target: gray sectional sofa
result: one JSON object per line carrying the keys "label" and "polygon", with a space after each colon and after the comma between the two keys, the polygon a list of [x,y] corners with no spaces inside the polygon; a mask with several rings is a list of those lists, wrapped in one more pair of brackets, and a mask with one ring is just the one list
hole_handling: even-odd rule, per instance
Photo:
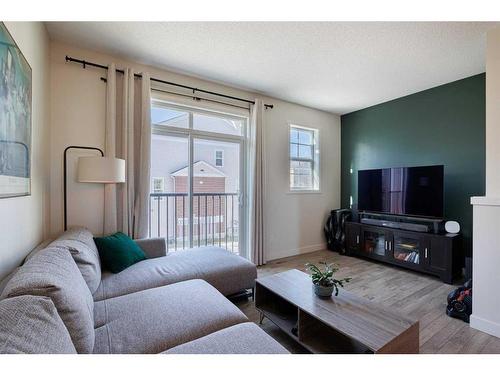
{"label": "gray sectional sofa", "polygon": [[47,246],[43,246],[30,254],[23,265],[12,274],[0,294],[0,353],[137,353],[141,354],[156,353],[176,354],[211,353],[223,354],[238,353],[288,353],[285,349],[256,325],[249,322],[247,317],[224,296],[255,287],[256,269],[251,262],[218,248],[205,247],[166,254],[165,243],[163,239],[149,239],[137,241],[149,258],[134,265],[115,275],[101,270],[98,252],[91,233],[83,228],[76,228],[66,232]]}

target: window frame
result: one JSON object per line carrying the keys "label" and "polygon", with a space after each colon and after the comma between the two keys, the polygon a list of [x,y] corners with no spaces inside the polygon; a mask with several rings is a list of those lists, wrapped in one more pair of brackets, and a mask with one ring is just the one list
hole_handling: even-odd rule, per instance
{"label": "window frame", "polygon": [[[153,189],[152,193],[155,194],[160,194],[165,192],[165,181],[166,183],[165,177],[152,177],[152,181],[151,181]],[[162,187],[162,191],[157,192],[156,190],[155,192],[155,181],[161,181]]]}
{"label": "window frame", "polygon": [[[321,193],[321,172],[320,168],[321,164],[320,157],[321,156],[320,149],[320,132],[318,128],[300,125],[294,122],[288,122],[288,174],[289,178],[288,187],[288,193],[293,194],[317,194]],[[297,157],[291,157],[291,134],[293,129],[305,130],[312,132],[313,138],[312,145],[312,158],[300,158],[297,154]],[[310,162],[312,165],[311,171],[313,188],[292,188],[292,180],[291,165],[293,161],[301,161]]]}
{"label": "window frame", "polygon": [[[219,168],[223,168],[224,166],[224,150],[215,150],[214,153],[214,160],[215,167]],[[217,165],[217,159],[220,159],[221,161],[221,165]],[[219,152],[221,153],[221,157],[219,158],[217,157],[217,153]]]}
{"label": "window frame", "polygon": [[[235,113],[221,112],[215,109],[208,109],[177,103],[162,99],[161,95],[151,97],[151,107],[170,109],[188,113],[189,114],[188,123],[188,127],[178,127],[166,125],[161,125],[151,122],[151,127],[160,133],[171,132],[186,135],[191,134],[195,136],[207,136],[217,138],[222,138],[230,140],[239,140],[248,138],[249,124],[249,115],[240,115],[237,110]],[[193,125],[193,113],[215,117],[218,117],[231,120],[243,121],[243,125],[242,134],[236,135],[205,130],[195,129]]]}

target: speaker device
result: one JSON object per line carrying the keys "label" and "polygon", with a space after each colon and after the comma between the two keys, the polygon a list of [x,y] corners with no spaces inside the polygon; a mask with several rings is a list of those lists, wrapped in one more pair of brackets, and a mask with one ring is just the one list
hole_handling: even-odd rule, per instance
{"label": "speaker device", "polygon": [[455,234],[460,232],[460,226],[458,222],[454,221],[447,221],[445,224],[445,229],[447,233],[450,233]]}
{"label": "speaker device", "polygon": [[370,225],[386,227],[396,229],[400,229],[419,232],[430,232],[430,229],[428,225],[422,224],[403,222],[396,222],[387,220],[368,218],[362,218],[361,223]]}

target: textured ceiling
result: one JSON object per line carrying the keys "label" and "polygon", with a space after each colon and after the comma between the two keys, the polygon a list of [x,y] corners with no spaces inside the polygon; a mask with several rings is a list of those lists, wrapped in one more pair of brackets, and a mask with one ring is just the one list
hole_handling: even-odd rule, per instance
{"label": "textured ceiling", "polygon": [[155,23],[145,22],[48,22],[47,27],[51,38],[97,51],[114,54],[139,62],[198,76],[297,103],[339,114],[346,113],[485,71],[486,31],[500,23],[472,22],[286,22],[194,22],[190,23],[174,22]]}

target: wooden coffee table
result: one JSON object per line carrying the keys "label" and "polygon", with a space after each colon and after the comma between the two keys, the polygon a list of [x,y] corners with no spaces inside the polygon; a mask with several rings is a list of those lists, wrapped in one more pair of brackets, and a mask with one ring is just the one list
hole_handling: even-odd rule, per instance
{"label": "wooden coffee table", "polygon": [[305,273],[295,269],[257,279],[256,284],[255,304],[261,315],[261,321],[265,316],[311,353],[419,353],[419,322],[408,318],[399,312],[355,295],[342,289],[337,296],[326,299],[319,298],[314,294],[310,277]]}

